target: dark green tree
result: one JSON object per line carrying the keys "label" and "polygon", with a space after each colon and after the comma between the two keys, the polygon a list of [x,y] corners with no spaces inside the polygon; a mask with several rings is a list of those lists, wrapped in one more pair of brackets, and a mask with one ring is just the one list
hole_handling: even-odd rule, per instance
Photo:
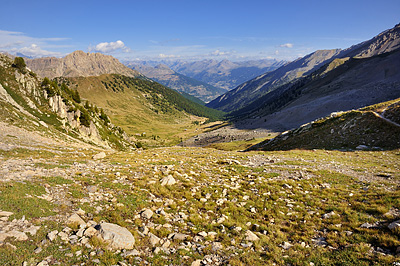
{"label": "dark green tree", "polygon": [[21,57],[16,57],[14,60],[13,67],[19,68],[22,69],[26,67],[26,64],[23,58]]}

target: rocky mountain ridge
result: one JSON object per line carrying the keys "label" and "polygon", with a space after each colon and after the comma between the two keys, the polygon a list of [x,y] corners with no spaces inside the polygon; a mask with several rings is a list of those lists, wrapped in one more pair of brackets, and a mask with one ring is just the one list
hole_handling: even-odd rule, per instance
{"label": "rocky mountain ridge", "polygon": [[312,74],[293,83],[283,86],[260,98],[247,107],[233,113],[239,117],[237,127],[258,127],[272,129],[282,132],[286,130],[295,128],[301,125],[335,112],[361,108],[370,105],[394,99],[400,97],[400,49],[391,52],[367,58],[347,58],[333,61]]}
{"label": "rocky mountain ridge", "polygon": [[112,73],[124,75],[131,77],[138,77],[142,76],[139,72],[135,71],[124,65],[117,59],[109,55],[105,55],[100,53],[86,53],[82,51],[76,51],[70,54],[69,54],[62,58],[49,57],[33,59],[26,59],[27,66],[40,76],[43,77],[53,78],[62,76],[69,77],[76,77],[81,76],[85,77],[90,76],[97,76],[103,74],[112,74]]}
{"label": "rocky mountain ridge", "polygon": [[343,50],[338,49],[334,50],[318,51],[290,63],[272,72],[260,76],[243,84],[221,96],[208,104],[209,107],[215,108],[226,111],[231,111],[238,110],[237,113],[259,108],[263,101],[269,97],[267,95],[280,87],[283,91],[285,86],[291,86],[291,82],[295,83],[297,79],[305,77],[313,72],[318,70],[322,66],[331,64],[329,69],[325,68],[328,72],[344,62],[338,64],[339,60],[336,60],[336,66],[330,63],[336,59],[347,61],[348,58],[367,58],[388,53],[394,51],[400,47],[400,25],[398,24],[393,28],[383,32],[371,39]]}
{"label": "rocky mountain ridge", "polygon": [[336,57],[340,54],[341,50],[339,49],[332,50],[320,50],[286,64],[275,70],[261,75],[244,83],[232,90],[218,97],[206,106],[228,112],[242,108],[259,98],[275,89],[296,79],[305,76]]}

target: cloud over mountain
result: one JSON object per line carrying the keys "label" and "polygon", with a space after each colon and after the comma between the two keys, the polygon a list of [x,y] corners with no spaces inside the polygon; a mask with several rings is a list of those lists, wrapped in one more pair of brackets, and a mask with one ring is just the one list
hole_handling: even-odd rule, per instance
{"label": "cloud over mountain", "polygon": [[120,40],[119,40],[115,42],[104,42],[100,43],[93,47],[94,46],[91,46],[88,48],[90,52],[97,52],[108,53],[120,50],[124,52],[130,52],[131,50]]}

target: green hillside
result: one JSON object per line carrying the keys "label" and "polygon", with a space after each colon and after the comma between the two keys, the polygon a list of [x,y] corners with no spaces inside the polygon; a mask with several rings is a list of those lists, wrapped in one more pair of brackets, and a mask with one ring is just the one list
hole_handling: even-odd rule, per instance
{"label": "green hillside", "polygon": [[78,91],[69,87],[64,83],[58,83],[47,78],[41,79],[33,72],[26,68],[23,58],[17,56],[13,61],[8,57],[4,55],[0,55],[0,121],[4,121],[31,131],[38,131],[46,135],[51,135],[57,138],[63,138],[67,135],[75,140],[79,140],[105,148],[125,149],[133,146],[125,138],[125,132],[120,128],[113,125],[107,115],[95,105],[87,101],[82,101]]}
{"label": "green hillside", "polygon": [[85,98],[103,108],[115,123],[120,126],[128,133],[132,140],[141,142],[147,146],[171,145],[179,143],[183,139],[195,135],[199,124],[209,121],[215,121],[223,118],[224,113],[220,111],[214,110],[193,102],[183,96],[179,93],[160,84],[150,80],[134,78],[114,74],[91,77],[65,78],[58,78],[57,81],[66,83],[70,86],[77,89],[84,99]]}

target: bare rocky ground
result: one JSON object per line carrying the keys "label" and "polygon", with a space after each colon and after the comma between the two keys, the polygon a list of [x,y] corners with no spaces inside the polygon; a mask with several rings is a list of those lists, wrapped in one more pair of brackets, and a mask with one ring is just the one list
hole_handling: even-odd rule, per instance
{"label": "bare rocky ground", "polygon": [[229,152],[212,149],[176,147],[120,152],[109,150],[102,151],[81,143],[63,142],[1,123],[0,138],[0,265],[316,265],[400,265],[400,151],[361,151],[349,152],[314,150],[306,151],[296,150],[280,152]]}
{"label": "bare rocky ground", "polygon": [[269,130],[260,128],[258,129],[248,129],[244,130],[235,128],[235,126],[228,125],[217,129],[201,133],[189,139],[182,142],[179,146],[188,147],[203,147],[207,146],[211,144],[238,141],[250,140],[258,138],[271,138],[278,134]]}

